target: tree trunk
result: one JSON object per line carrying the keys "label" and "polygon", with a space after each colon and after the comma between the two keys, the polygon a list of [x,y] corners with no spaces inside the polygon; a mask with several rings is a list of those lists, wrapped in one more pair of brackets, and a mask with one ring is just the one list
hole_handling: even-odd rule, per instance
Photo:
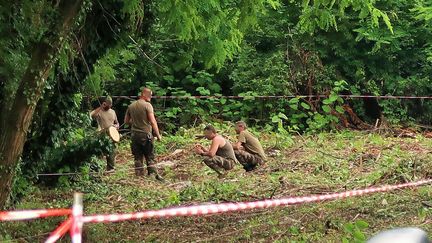
{"label": "tree trunk", "polygon": [[10,195],[14,177],[18,162],[20,158],[26,138],[26,134],[31,123],[35,107],[41,96],[54,62],[62,47],[65,39],[74,23],[74,19],[78,15],[83,0],[63,0],[59,6],[59,18],[53,31],[42,39],[40,43],[36,44],[31,55],[31,59],[21,80],[10,110],[5,107],[2,108],[0,124],[0,209],[4,207]]}

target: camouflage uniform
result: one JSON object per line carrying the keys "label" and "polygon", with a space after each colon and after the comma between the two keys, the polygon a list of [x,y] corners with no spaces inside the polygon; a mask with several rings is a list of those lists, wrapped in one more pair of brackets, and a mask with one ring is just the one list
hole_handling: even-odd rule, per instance
{"label": "camouflage uniform", "polygon": [[144,173],[143,161],[145,157],[147,167],[148,175],[151,175],[153,173],[157,174],[157,170],[155,166],[154,155],[154,151],[153,136],[149,133],[133,131],[131,139],[132,141],[131,147],[132,153],[134,156],[135,174],[139,176],[143,175]]}
{"label": "camouflage uniform", "polygon": [[231,159],[227,159],[220,156],[215,156],[212,158],[206,158],[204,159],[204,163],[209,167],[215,171],[219,174],[223,174],[222,170],[230,170],[234,167],[235,161]]}
{"label": "camouflage uniform", "polygon": [[266,156],[261,144],[257,138],[248,131],[244,130],[245,131],[241,131],[238,137],[238,141],[241,143],[245,150],[236,150],[235,155],[237,159],[243,166],[246,171],[250,171],[255,169],[258,165],[265,164]]}
{"label": "camouflage uniform", "polygon": [[115,161],[117,152],[117,148],[116,144],[112,141],[111,142],[113,143],[112,148],[106,156],[107,166],[107,170],[110,171],[114,169],[115,165]]}
{"label": "camouflage uniform", "polygon": [[257,165],[265,164],[264,163],[264,161],[259,155],[250,153],[246,151],[242,150],[235,150],[235,155],[240,164],[241,164],[246,171],[250,171],[255,169]]}
{"label": "camouflage uniform", "polygon": [[231,144],[228,140],[225,140],[225,145],[221,147],[220,146],[216,152],[216,155],[212,157],[208,157],[204,159],[204,163],[220,175],[222,175],[224,171],[229,170],[231,170],[234,166],[236,162],[238,162],[235,156],[233,148]]}

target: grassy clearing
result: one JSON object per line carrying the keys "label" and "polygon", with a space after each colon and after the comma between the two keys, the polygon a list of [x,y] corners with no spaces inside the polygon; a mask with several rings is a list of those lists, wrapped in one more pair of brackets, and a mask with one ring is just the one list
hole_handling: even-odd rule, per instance
{"label": "grassy clearing", "polygon": [[[157,146],[162,174],[168,180],[162,184],[151,178],[136,178],[131,170],[133,163],[127,142],[121,144],[116,173],[108,176],[97,175],[74,184],[68,188],[38,188],[24,199],[16,208],[70,207],[73,190],[85,192],[85,214],[128,212],[179,205],[186,205],[208,202],[247,201],[265,198],[328,193],[379,185],[406,182],[432,176],[431,140],[418,135],[416,139],[388,137],[384,135],[347,131],[289,138],[283,138],[274,134],[258,133],[270,157],[267,165],[251,173],[244,172],[239,166],[223,179],[218,179],[215,174],[202,163],[200,158],[190,152],[194,143],[201,142],[194,139],[194,135],[200,133],[197,129],[179,131],[176,136],[165,137]],[[109,224],[86,224],[85,229],[85,239],[89,242],[142,242],[230,241],[325,242],[340,242],[345,238],[352,242],[363,237],[369,237],[378,231],[400,226],[418,226],[432,233],[432,187],[426,186],[418,189],[401,190],[384,194],[376,194],[359,198],[265,210],[260,210],[204,217],[122,222]],[[23,223],[2,223],[0,231],[4,240],[37,235],[51,231],[62,219],[45,219]],[[20,240],[31,242],[44,240],[44,236]],[[177,148],[184,151],[170,156]]]}

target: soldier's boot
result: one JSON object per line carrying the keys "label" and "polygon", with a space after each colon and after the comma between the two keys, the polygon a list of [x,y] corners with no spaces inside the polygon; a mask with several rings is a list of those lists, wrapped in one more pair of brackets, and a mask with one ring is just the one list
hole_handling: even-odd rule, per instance
{"label": "soldier's boot", "polygon": [[138,176],[143,176],[144,174],[143,162],[141,161],[136,161],[134,162],[135,168],[135,175]]}
{"label": "soldier's boot", "polygon": [[156,167],[153,165],[148,165],[147,170],[148,170],[148,174],[149,176],[154,175],[156,180],[160,181],[164,181],[164,178],[160,175],[159,174]]}

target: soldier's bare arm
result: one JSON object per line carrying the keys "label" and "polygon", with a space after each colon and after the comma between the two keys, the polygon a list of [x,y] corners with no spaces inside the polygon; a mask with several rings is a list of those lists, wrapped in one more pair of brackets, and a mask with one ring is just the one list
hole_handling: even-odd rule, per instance
{"label": "soldier's bare arm", "polygon": [[241,150],[242,148],[242,143],[241,142],[237,142],[233,144],[233,149],[236,150]]}
{"label": "soldier's bare arm", "polygon": [[120,126],[118,120],[117,116],[115,113],[114,127],[118,129],[119,129]]}
{"label": "soldier's bare arm", "polygon": [[99,107],[95,109],[90,113],[90,115],[92,119],[96,119],[98,115],[102,108],[103,107]]}
{"label": "soldier's bare arm", "polygon": [[130,115],[129,114],[129,110],[127,110],[126,113],[124,120],[124,123],[129,124],[131,123]]}
{"label": "soldier's bare arm", "polygon": [[159,132],[159,130],[156,119],[155,120],[154,112],[152,112],[148,111],[147,115],[153,129],[153,131],[158,140],[161,140],[161,136]]}
{"label": "soldier's bare arm", "polygon": [[203,153],[202,155],[206,156],[211,157],[211,158],[215,156],[218,149],[222,144],[225,140],[221,137],[217,137],[213,139],[211,144],[209,150]]}

